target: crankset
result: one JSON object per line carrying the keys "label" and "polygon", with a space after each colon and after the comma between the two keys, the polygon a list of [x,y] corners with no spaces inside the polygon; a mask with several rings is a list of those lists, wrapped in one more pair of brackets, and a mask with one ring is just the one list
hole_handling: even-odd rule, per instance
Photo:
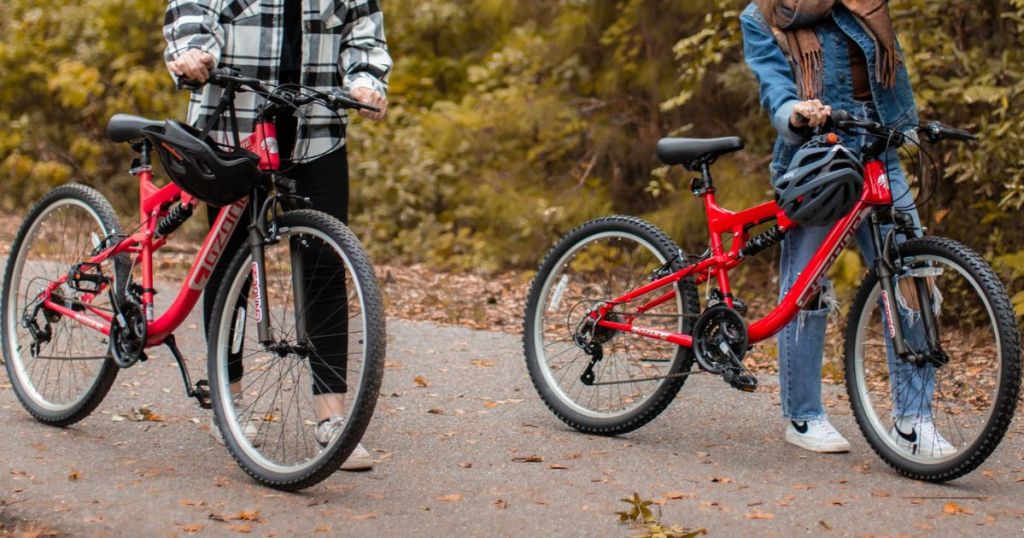
{"label": "crankset", "polygon": [[709,373],[720,374],[727,383],[734,388],[747,392],[753,392],[757,386],[757,379],[747,371],[741,362],[748,350],[748,332],[746,323],[738,312],[724,304],[719,304],[708,308],[698,319],[693,328],[693,351],[699,366]]}
{"label": "crankset", "polygon": [[111,323],[110,332],[110,349],[113,361],[121,368],[129,368],[139,361],[147,360],[144,352],[148,331],[146,318],[142,306],[131,300],[123,302],[118,308]]}

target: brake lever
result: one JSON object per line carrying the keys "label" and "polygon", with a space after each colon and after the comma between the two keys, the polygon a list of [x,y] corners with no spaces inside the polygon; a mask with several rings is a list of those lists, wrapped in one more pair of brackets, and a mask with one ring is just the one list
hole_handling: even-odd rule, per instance
{"label": "brake lever", "polygon": [[328,100],[333,105],[338,105],[339,108],[361,109],[373,112],[381,112],[380,108],[370,105],[362,103],[352,98],[350,94],[338,90],[334,90],[328,94]]}

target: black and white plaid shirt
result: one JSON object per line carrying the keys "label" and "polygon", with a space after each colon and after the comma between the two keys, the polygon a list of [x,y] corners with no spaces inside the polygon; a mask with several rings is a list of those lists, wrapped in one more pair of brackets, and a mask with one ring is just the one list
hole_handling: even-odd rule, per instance
{"label": "black and white plaid shirt", "polygon": [[[200,49],[213,55],[221,66],[237,68],[242,74],[274,84],[278,82],[282,48],[285,0],[170,0],[165,16],[164,33],[166,42],[165,61],[169,62],[188,49]],[[385,95],[392,61],[387,48],[383,26],[383,19],[378,0],[302,0],[302,56],[301,83],[324,92],[341,88],[347,91],[366,86]],[[320,106],[309,106],[300,119],[293,157],[299,161],[317,157],[344,144],[346,115],[339,121],[334,113]],[[206,126],[223,92],[220,88],[207,85],[191,96],[188,114],[189,124]],[[235,100],[240,131],[243,137],[252,131],[260,98],[252,93],[239,93]],[[232,142],[228,120],[224,118],[211,133],[216,141],[227,144]]]}

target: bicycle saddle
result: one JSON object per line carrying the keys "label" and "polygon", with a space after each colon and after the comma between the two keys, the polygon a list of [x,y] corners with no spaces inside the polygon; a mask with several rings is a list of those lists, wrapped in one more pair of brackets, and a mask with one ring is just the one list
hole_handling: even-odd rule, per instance
{"label": "bicycle saddle", "polygon": [[713,160],[719,156],[743,149],[745,145],[740,137],[729,137],[702,139],[690,138],[663,138],[657,143],[656,150],[658,158],[666,165],[690,165]]}
{"label": "bicycle saddle", "polygon": [[162,130],[165,122],[153,120],[133,115],[125,114],[116,114],[108,121],[107,132],[108,138],[115,142],[128,142],[136,140],[144,136],[143,131],[147,128],[155,128]]}

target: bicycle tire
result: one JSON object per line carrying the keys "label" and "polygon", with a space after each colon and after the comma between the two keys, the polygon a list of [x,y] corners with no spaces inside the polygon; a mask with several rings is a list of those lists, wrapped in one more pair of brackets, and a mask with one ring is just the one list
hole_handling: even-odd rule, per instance
{"label": "bicycle tire", "polygon": [[[571,427],[584,433],[611,436],[626,433],[644,426],[666,409],[684,384],[694,361],[692,350],[676,345],[665,379],[636,408],[613,417],[597,417],[581,412],[559,395],[562,391],[546,377],[539,350],[543,349],[539,317],[544,307],[545,289],[551,289],[554,276],[562,260],[579,245],[583,245],[602,234],[616,234],[637,239],[654,249],[670,271],[678,271],[687,265],[685,256],[676,244],[663,232],[655,226],[641,219],[627,216],[612,216],[589,221],[565,235],[547,254],[531,284],[525,310],[523,348],[529,374],[537,393],[550,411],[560,420]],[[693,318],[699,313],[700,305],[695,284],[688,278],[676,283],[681,331],[688,334],[692,329]],[[628,290],[616,290],[622,294]]]}
{"label": "bicycle tire", "polygon": [[[878,275],[871,270],[858,289],[847,322],[844,360],[848,394],[853,412],[859,427],[869,444],[879,457],[898,472],[912,479],[934,482],[943,482],[963,476],[980,466],[994,451],[1007,431],[1016,409],[1021,381],[1020,358],[1020,337],[1012,307],[1004,286],[990,266],[976,252],[954,240],[938,237],[922,237],[902,243],[898,250],[905,260],[934,260],[930,263],[946,262],[971,284],[970,288],[979,293],[995,337],[992,342],[998,345],[997,361],[1000,375],[995,399],[988,417],[975,439],[945,459],[934,463],[924,462],[893,446],[892,438],[866,397],[870,389],[864,370],[864,343],[858,344],[858,337],[862,335],[877,303],[878,292]],[[939,293],[946,293],[937,285]],[[955,313],[963,317],[963,310]],[[942,397],[941,388],[936,391]]]}
{"label": "bicycle tire", "polygon": [[[67,406],[47,405],[37,399],[41,396],[35,387],[26,386],[25,372],[18,370],[21,359],[14,355],[19,352],[18,336],[19,316],[15,311],[18,306],[16,297],[21,283],[18,277],[24,268],[26,249],[31,247],[30,232],[35,233],[37,223],[62,205],[72,205],[84,208],[99,226],[99,231],[106,237],[119,234],[120,228],[116,213],[108,201],[96,190],[82,184],[70,183],[51,190],[30,209],[16,236],[6,265],[2,290],[3,299],[0,308],[0,337],[3,341],[4,363],[13,388],[21,405],[37,420],[55,426],[66,426],[77,422],[88,416],[104,398],[113,384],[119,369],[110,357],[109,349],[92,382],[80,397]],[[129,271],[129,262],[126,254],[120,254],[112,259],[116,289],[121,289]],[[56,273],[51,276],[56,278],[66,273],[71,267],[54,267]],[[89,252],[76,253],[84,257]]]}
{"label": "bicycle tire", "polygon": [[371,420],[382,381],[386,348],[386,335],[383,304],[372,267],[359,241],[342,222],[322,212],[310,210],[295,210],[286,213],[277,220],[282,233],[310,233],[328,239],[346,261],[362,301],[365,349],[358,396],[354,401],[343,433],[311,463],[289,471],[278,469],[261,461],[258,452],[244,439],[239,439],[235,429],[227,428],[231,393],[224,390],[229,384],[222,378],[227,369],[229,337],[233,323],[230,313],[238,300],[231,292],[232,282],[249,274],[252,256],[248,249],[240,251],[230,263],[223,285],[218,292],[209,328],[208,345],[208,366],[215,421],[232,456],[244,471],[257,481],[273,488],[288,491],[300,490],[319,483],[336,471],[357,446]]}

